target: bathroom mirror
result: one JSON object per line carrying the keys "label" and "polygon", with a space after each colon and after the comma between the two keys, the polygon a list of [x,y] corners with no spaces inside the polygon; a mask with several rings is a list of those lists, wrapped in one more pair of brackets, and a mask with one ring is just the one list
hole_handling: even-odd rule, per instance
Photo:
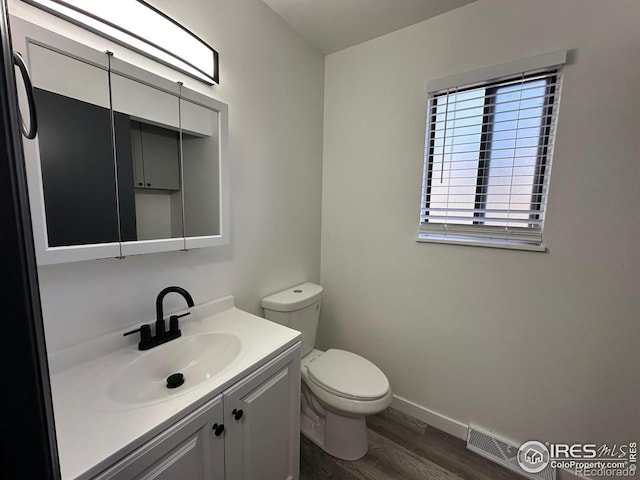
{"label": "bathroom mirror", "polygon": [[108,71],[33,43],[29,48],[29,56],[36,109],[39,122],[39,133],[37,138],[45,208],[48,244],[52,247],[58,247],[115,242],[119,242],[115,171],[112,150],[111,121]]}
{"label": "bathroom mirror", "polygon": [[158,248],[179,249],[184,247],[183,209],[180,148],[180,98],[173,93],[116,72],[114,68],[125,70],[126,66],[111,59],[111,98],[114,115],[116,155],[121,239],[123,256],[143,253],[146,246],[153,245],[155,252]]}
{"label": "bathroom mirror", "polygon": [[226,162],[227,106],[223,103],[191,90],[180,83],[158,76],[107,53],[94,50],[17,18],[12,30],[14,48],[23,53],[31,72],[36,109],[39,120],[39,133],[35,140],[25,140],[25,154],[38,263],[47,264],[222,245],[229,242],[228,201],[229,197]]}
{"label": "bathroom mirror", "polygon": [[199,237],[220,235],[220,230],[219,166],[218,151],[218,116],[217,112],[195,103],[180,98],[183,167],[184,203],[184,228],[186,237]]}

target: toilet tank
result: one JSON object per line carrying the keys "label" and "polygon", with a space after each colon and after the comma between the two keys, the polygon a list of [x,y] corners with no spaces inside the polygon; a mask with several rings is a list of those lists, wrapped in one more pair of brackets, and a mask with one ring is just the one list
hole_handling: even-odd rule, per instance
{"label": "toilet tank", "polygon": [[320,310],[322,287],[312,283],[305,283],[268,296],[262,300],[262,306],[265,311],[265,318],[269,320],[296,330],[302,333],[302,340],[301,355],[303,356],[309,353],[315,346],[316,336]]}

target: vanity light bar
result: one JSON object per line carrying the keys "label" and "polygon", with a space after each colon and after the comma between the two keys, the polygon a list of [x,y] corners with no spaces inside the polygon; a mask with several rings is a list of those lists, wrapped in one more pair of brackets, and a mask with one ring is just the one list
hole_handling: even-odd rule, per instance
{"label": "vanity light bar", "polygon": [[111,0],[107,1],[85,0],[22,0],[28,3],[71,22],[187,74],[210,85],[219,83],[218,52],[184,27],[154,7],[142,0]]}

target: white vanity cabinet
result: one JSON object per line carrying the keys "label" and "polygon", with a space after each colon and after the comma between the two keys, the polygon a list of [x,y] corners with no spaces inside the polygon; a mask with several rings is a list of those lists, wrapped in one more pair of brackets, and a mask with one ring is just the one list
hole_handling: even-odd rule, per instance
{"label": "white vanity cabinet", "polygon": [[92,480],[294,480],[299,479],[300,345],[296,344],[182,419],[92,479]]}

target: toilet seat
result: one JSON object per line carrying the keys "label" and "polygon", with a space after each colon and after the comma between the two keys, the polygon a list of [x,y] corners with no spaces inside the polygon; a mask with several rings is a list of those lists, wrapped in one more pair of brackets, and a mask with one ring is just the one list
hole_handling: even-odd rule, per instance
{"label": "toilet seat", "polygon": [[385,396],[389,390],[389,384],[388,380],[382,371],[370,361],[354,353],[336,349],[330,349],[310,363],[308,367],[309,378],[320,387],[333,394],[345,398],[359,400],[376,400]]}
{"label": "toilet seat", "polygon": [[[307,355],[301,359],[302,382],[327,409],[351,416],[376,414],[390,405],[393,396],[386,376],[371,362],[353,353],[339,350],[330,350],[323,352],[314,349]],[[360,382],[357,388],[348,387],[347,378],[351,378],[361,373],[372,382]],[[353,393],[369,396],[359,397]],[[320,360],[327,355],[325,361]],[[342,375],[345,379],[341,382]]]}

